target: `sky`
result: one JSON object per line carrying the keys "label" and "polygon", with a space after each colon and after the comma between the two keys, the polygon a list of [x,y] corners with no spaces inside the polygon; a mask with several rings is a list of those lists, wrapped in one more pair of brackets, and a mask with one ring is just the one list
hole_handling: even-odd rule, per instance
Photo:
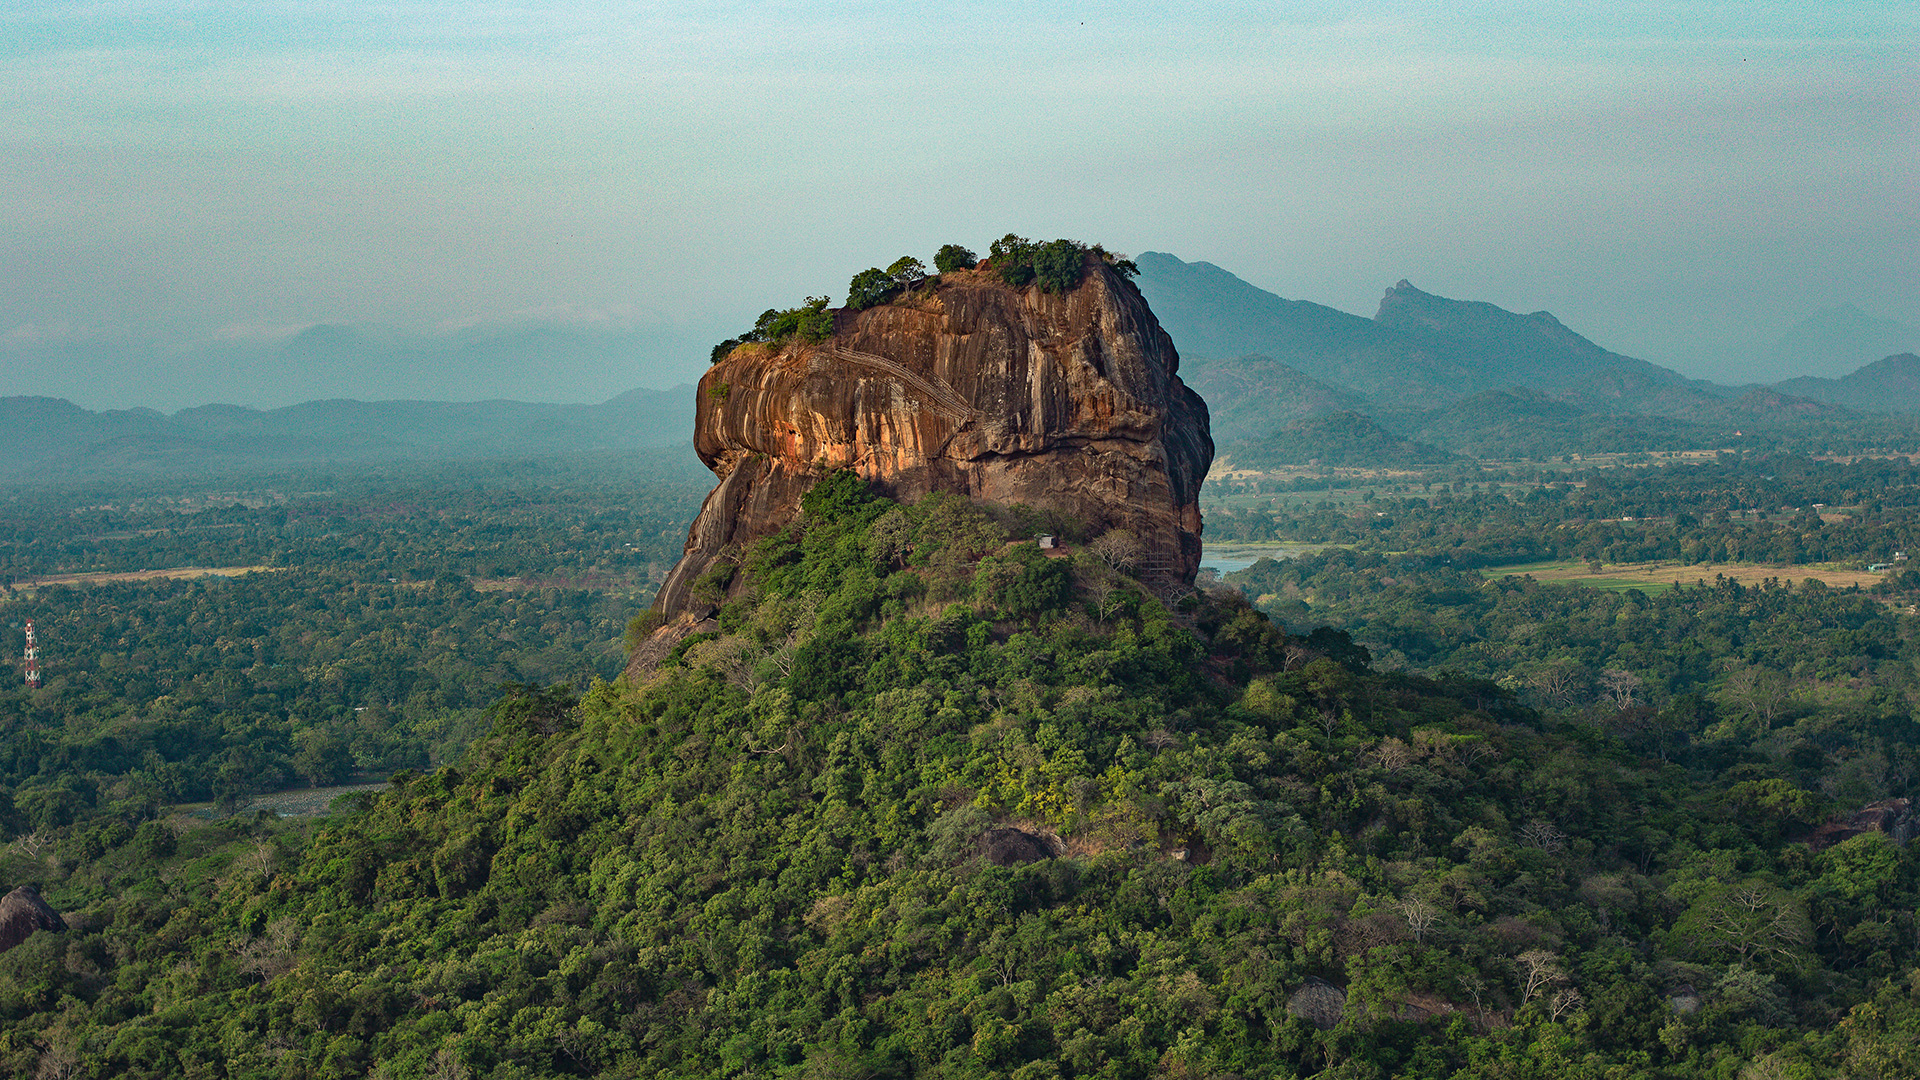
{"label": "sky", "polygon": [[[1544,309],[1605,347],[1723,382],[1770,376],[1754,357],[1813,312],[1847,303],[1876,318],[1920,322],[1920,7],[1907,2],[1206,3],[1160,2],[676,3],[21,2],[0,13],[0,393],[62,396],[89,408],[179,408],[217,400],[266,408],[322,396],[588,401],[697,378],[712,343],[812,294],[841,298],[852,273],[953,242],[981,250],[1005,231],[1212,262],[1267,290],[1369,316],[1394,281],[1525,312]],[[337,329],[415,344],[380,363],[334,365],[305,343]],[[532,366],[485,342],[531,333],[587,343]]]}

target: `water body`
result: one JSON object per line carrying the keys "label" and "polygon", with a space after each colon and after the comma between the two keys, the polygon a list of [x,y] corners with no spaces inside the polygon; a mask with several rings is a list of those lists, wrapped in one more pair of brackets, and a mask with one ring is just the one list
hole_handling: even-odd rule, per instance
{"label": "water body", "polygon": [[1223,575],[1250,567],[1261,558],[1289,559],[1337,545],[1283,542],[1264,543],[1225,543],[1217,545],[1204,545],[1200,567],[1204,569],[1212,569]]}

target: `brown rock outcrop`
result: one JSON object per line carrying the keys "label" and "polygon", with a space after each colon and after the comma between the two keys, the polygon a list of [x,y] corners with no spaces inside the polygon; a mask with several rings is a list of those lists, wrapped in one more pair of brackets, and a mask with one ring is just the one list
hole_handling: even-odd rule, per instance
{"label": "brown rock outcrop", "polygon": [[1190,583],[1199,565],[1201,522],[1197,496],[1213,453],[1205,404],[1177,378],[1178,354],[1136,287],[1092,255],[1080,285],[1062,294],[1006,286],[988,270],[949,272],[926,290],[863,311],[838,311],[833,335],[821,343],[742,347],[707,371],[697,390],[695,448],[720,479],[692,526],[683,558],[665,583],[655,607],[670,618],[698,617],[711,606],[693,597],[691,586],[714,562],[790,525],[803,494],[830,469],[850,468],[890,497],[907,500],[945,490],[1001,505],[1023,504],[1073,514],[1094,533],[1122,527],[1138,535],[1158,570]]}
{"label": "brown rock outcrop", "polygon": [[68,924],[53,910],[32,886],[21,885],[0,898],[0,953],[16,947],[38,930],[65,931]]}
{"label": "brown rock outcrop", "polygon": [[1868,832],[1886,833],[1897,843],[1904,844],[1920,831],[1920,823],[1913,814],[1910,799],[1893,798],[1868,804],[1845,820],[1830,822],[1815,829],[1807,838],[1808,847],[1817,852]]}

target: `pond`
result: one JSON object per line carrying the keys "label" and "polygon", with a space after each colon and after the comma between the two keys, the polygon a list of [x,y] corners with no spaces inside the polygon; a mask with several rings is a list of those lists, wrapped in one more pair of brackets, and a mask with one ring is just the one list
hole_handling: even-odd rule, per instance
{"label": "pond", "polygon": [[1291,542],[1229,543],[1204,545],[1200,569],[1212,569],[1223,575],[1248,568],[1261,558],[1288,559],[1322,550],[1335,545]]}

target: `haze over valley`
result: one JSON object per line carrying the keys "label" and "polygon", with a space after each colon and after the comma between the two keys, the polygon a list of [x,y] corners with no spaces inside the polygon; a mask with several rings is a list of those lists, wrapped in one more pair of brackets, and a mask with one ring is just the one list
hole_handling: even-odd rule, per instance
{"label": "haze over valley", "polygon": [[0,928],[0,1075],[49,1080],[535,1080],[636,1076],[678,1080],[1907,1080],[1920,1075],[1920,221],[1915,144],[1920,24],[1903,5],[1135,3],[443,4],[338,0],[272,5],[46,2],[0,10]]}

